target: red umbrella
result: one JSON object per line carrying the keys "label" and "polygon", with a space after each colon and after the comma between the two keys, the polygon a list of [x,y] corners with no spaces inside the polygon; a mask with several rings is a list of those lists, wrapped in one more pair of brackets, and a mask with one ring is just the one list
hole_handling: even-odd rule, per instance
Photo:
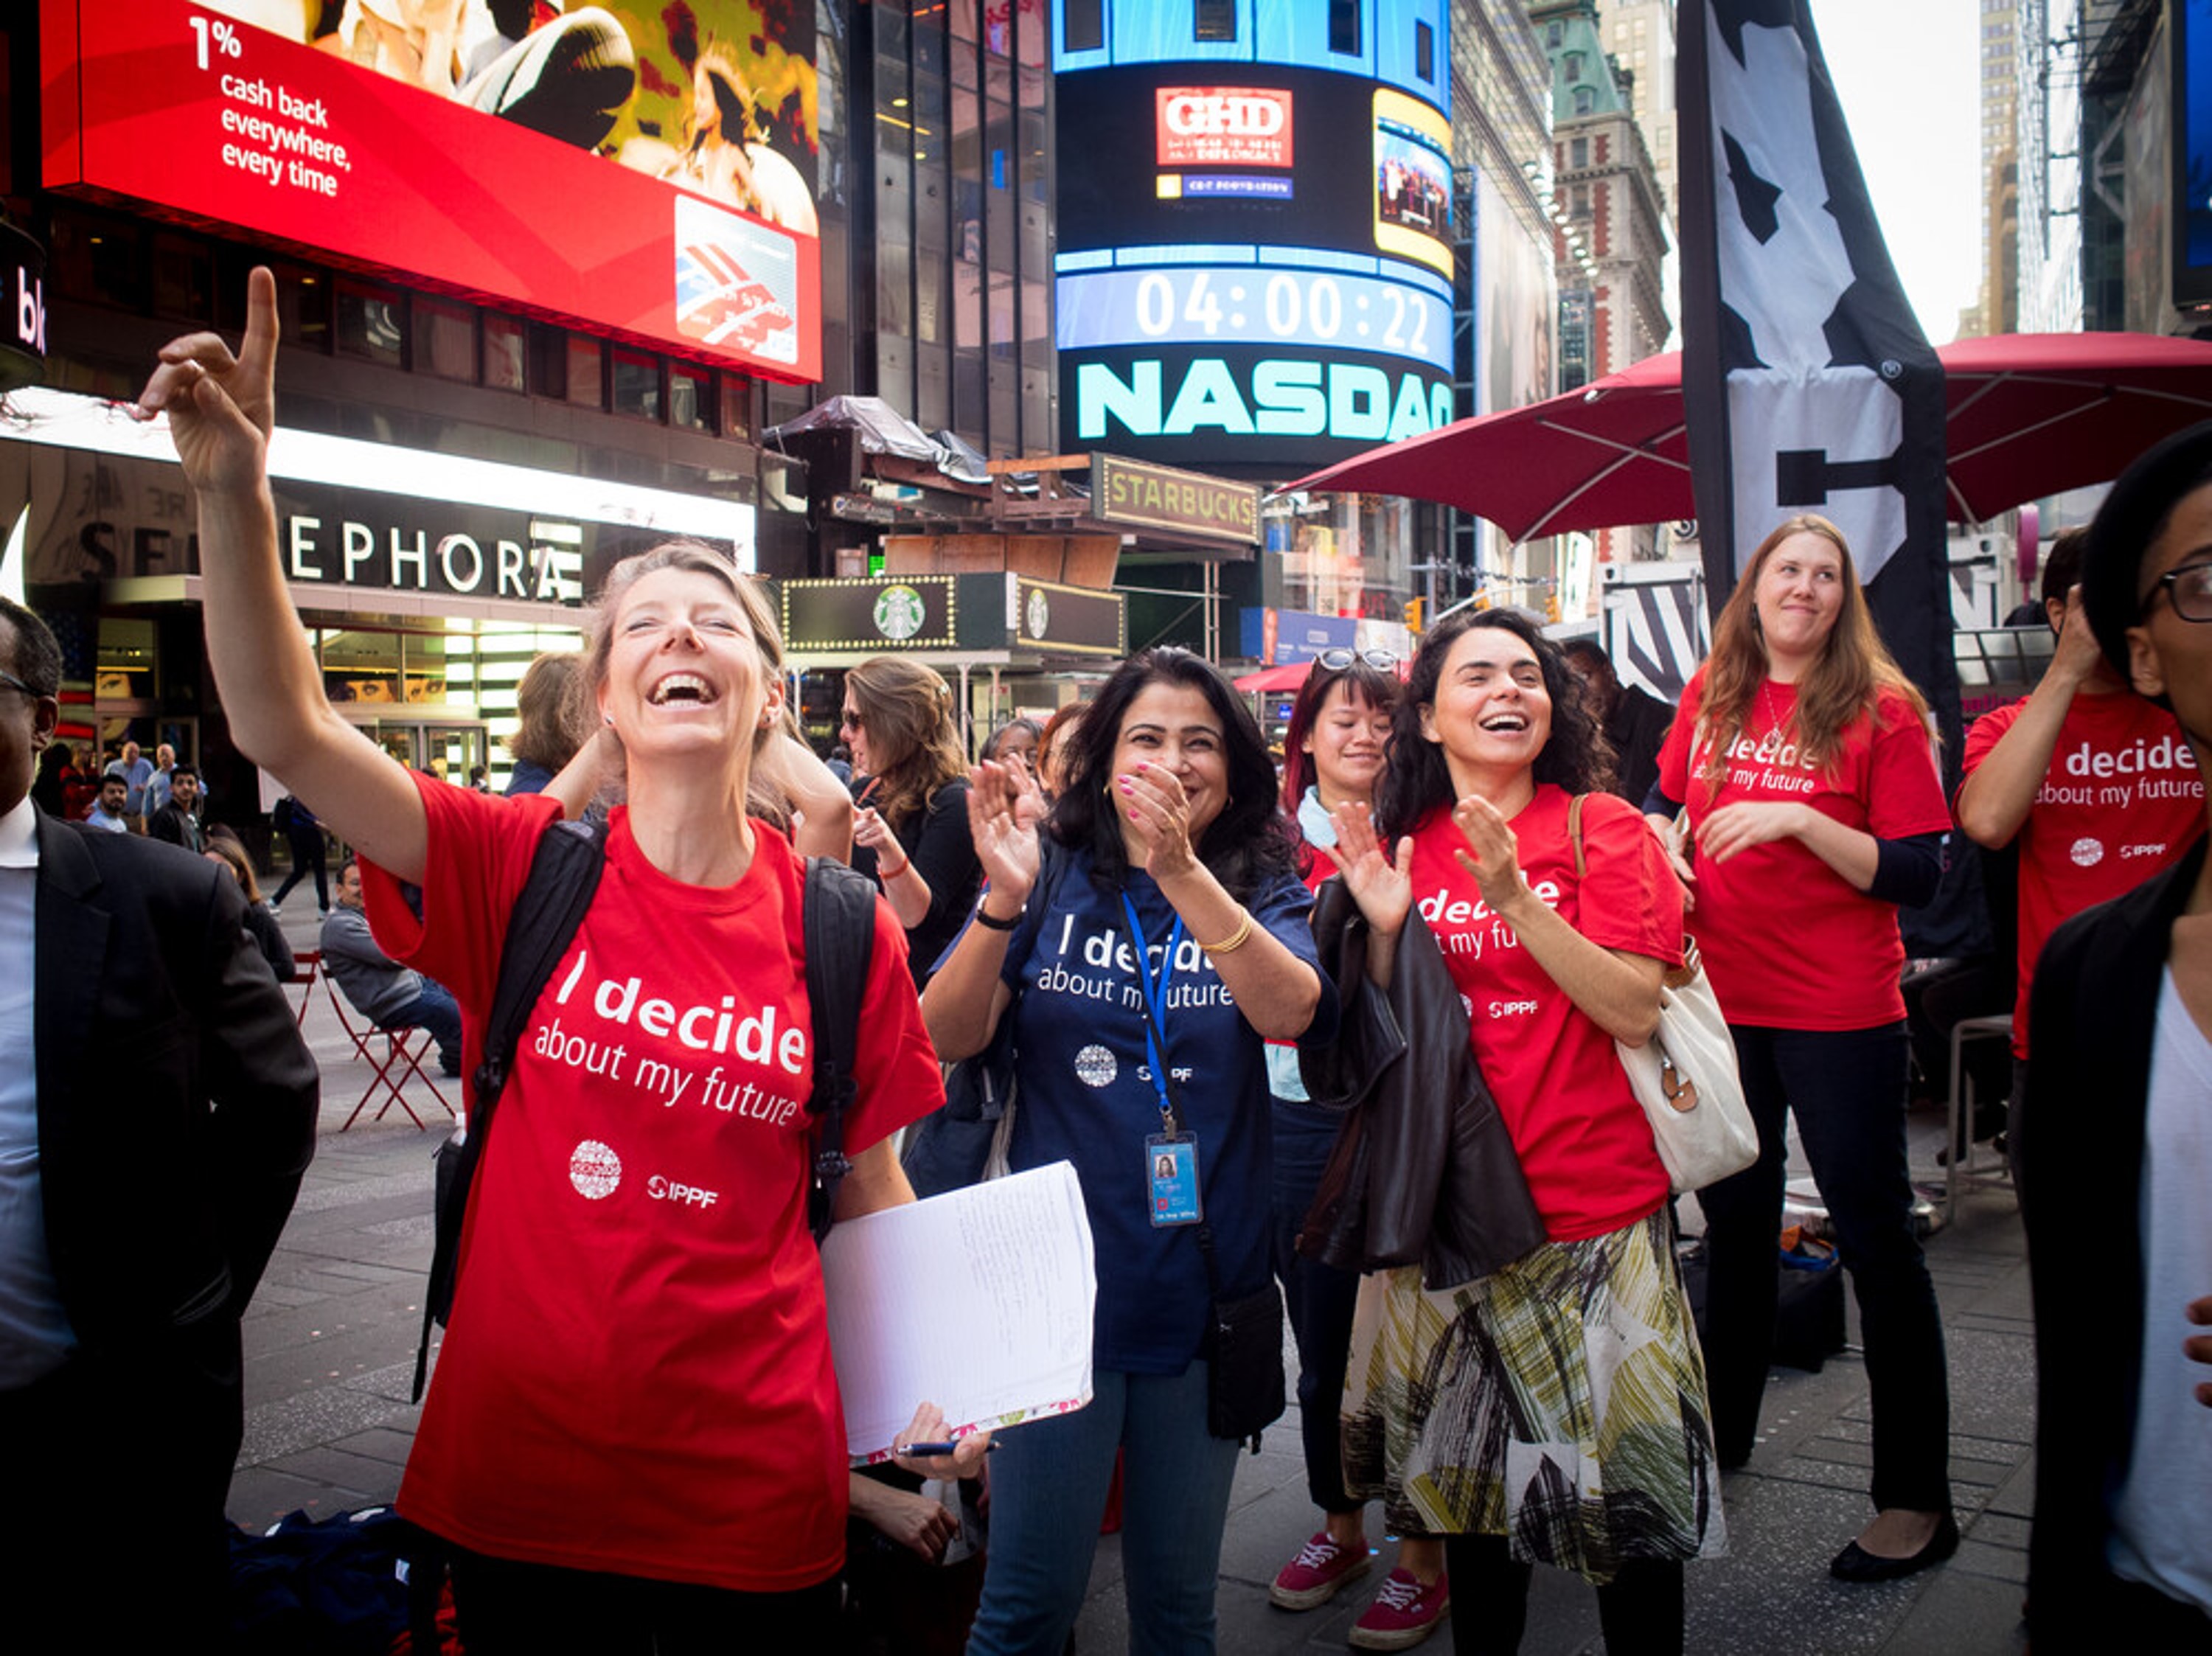
{"label": "red umbrella", "polygon": [[2212,343],[2128,332],[1997,336],[1960,340],[1938,350],[1946,369],[1948,474],[1954,518],[1978,521],[2030,499],[2112,479],[2137,455],[2172,432],[2212,417]]}
{"label": "red umbrella", "polygon": [[1309,658],[1256,670],[1233,680],[1235,688],[1241,692],[1252,693],[1294,692],[1303,686],[1313,665],[1313,661]]}
{"label": "red umbrella", "polygon": [[[1475,418],[1344,461],[1287,487],[1391,494],[1450,504],[1493,522],[1516,541],[1572,531],[1694,517],[1678,354],[1663,354],[1547,401]],[[1950,516],[1981,521],[2021,502],[2113,478],[2134,456],[2170,433],[2212,416],[2212,343],[2136,334],[2003,335],[1956,342],[1938,350],[1946,369]]]}

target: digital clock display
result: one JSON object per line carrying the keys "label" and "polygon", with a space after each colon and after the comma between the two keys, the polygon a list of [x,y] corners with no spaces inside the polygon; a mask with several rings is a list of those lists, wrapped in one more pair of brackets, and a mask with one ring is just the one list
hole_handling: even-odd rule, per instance
{"label": "digital clock display", "polygon": [[1183,344],[1232,343],[1334,347],[1413,358],[1449,375],[1452,348],[1449,306],[1439,294],[1416,286],[1349,272],[1288,270],[1255,265],[1177,266],[1146,270],[1116,270],[1062,274],[1057,287],[1057,344],[1063,352],[1152,342]]}

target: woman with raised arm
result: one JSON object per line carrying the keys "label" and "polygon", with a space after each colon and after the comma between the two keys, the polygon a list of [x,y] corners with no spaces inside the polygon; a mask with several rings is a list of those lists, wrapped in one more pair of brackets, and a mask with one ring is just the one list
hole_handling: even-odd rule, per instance
{"label": "woman with raised arm", "polygon": [[[629,802],[610,813],[604,872],[580,929],[527,1021],[469,1206],[457,1295],[398,1506],[449,1546],[460,1630],[473,1652],[628,1647],[646,1638],[804,1649],[830,1643],[847,1501],[845,1447],[816,1250],[807,1227],[811,1034],[801,954],[803,865],[783,838],[745,813],[757,756],[781,716],[780,642],[760,596],[712,549],[675,542],[617,565],[602,599],[586,669],[597,716],[621,738]],[[167,415],[198,506],[208,648],[238,743],[362,853],[373,925],[390,952],[452,986],[465,1010],[470,1071],[477,1065],[503,939],[537,846],[561,810],[544,795],[508,801],[441,785],[395,765],[330,708],[284,587],[265,466],[276,341],[274,279],[255,270],[240,352],[206,332],[165,346],[138,407]],[[878,909],[846,1143],[861,1147],[838,1210],[863,1213],[907,1194],[883,1137],[942,1096],[892,917]],[[925,1464],[934,1476],[972,1471],[980,1446]],[[419,919],[399,883],[421,888]]]}
{"label": "woman with raised arm", "polygon": [[[1342,876],[1368,925],[1366,974],[1386,989],[1395,971],[1447,971],[1469,1014],[1449,1027],[1406,1031],[1411,1053],[1446,1040],[1468,1040],[1516,1151],[1547,1238],[1512,1264],[1454,1289],[1425,1292],[1418,1265],[1394,1270],[1364,1301],[1345,1411],[1352,1493],[1382,1495],[1393,1531],[1444,1538],[1456,1652],[1517,1650],[1535,1562],[1574,1571],[1595,1584],[1606,1648],[1616,1656],[1683,1648],[1683,1561],[1718,1552],[1723,1538],[1701,1360],[1673,1247],[1668,1178],[1614,1046],[1648,1040],[1657,1025],[1664,970],[1681,960],[1681,894],[1636,809],[1605,792],[1611,757],[1559,649],[1517,611],[1492,610],[1451,616],[1425,636],[1401,705],[1377,816],[1398,843],[1387,853],[1363,805],[1335,812]],[[1424,926],[1441,952],[1401,947],[1401,932]]]}
{"label": "woman with raised arm", "polygon": [[1221,1298],[1271,1293],[1268,1249],[1268,1095],[1263,1042],[1334,1028],[1334,1004],[1314,961],[1307,891],[1296,876],[1268,755],[1250,713],[1213,667],[1182,650],[1160,647],[1133,657],[1103,687],[1069,755],[1067,785],[1041,836],[1009,767],[988,762],[974,771],[969,816],[988,885],[974,918],[924,994],[924,1017],[945,1058],[980,1052],[1011,1018],[1020,1081],[1009,1160],[1017,1171],[1066,1159],[1079,1176],[1097,1247],[1092,1403],[1007,1434],[994,1462],[991,1550],[970,1656],[1060,1656],[1082,1603],[1117,1447],[1126,1452],[1124,1556],[1132,1652],[1182,1655],[1213,1649],[1215,1578],[1238,1442],[1209,1435],[1208,1277],[1199,1221],[1209,1225]]}
{"label": "woman with raised arm", "polygon": [[967,820],[967,773],[953,713],[953,695],[941,676],[923,664],[901,657],[878,657],[847,673],[842,732],[854,761],[854,866],[875,878],[908,932],[911,968],[919,989],[973,907],[981,877]]}
{"label": "woman with raised arm", "polygon": [[1897,907],[1924,904],[1935,893],[1949,815],[1935,763],[1924,701],[1881,645],[1841,531],[1809,514],[1788,520],[1764,539],[1716,624],[1712,653],[1689,683],[1661,755],[1656,823],[1672,842],[1674,815],[1687,803],[1692,860],[1680,861],[1701,956],[1735,1038],[1745,1095],[1759,1128],[1760,1156],[1753,1168],[1699,1192],[1710,1268],[1707,1326],[1717,1441],[1724,1468],[1750,1458],[1773,1340],[1788,1114],[1793,1115],[1861,1306],[1871,1404],[1874,1519],[1832,1561],[1832,1574],[1853,1582],[1893,1579],[1948,1557],[1959,1543],[1948,1480],[1948,1391],[1941,1314],[1913,1225],[1905,1134],[1908,1061]]}

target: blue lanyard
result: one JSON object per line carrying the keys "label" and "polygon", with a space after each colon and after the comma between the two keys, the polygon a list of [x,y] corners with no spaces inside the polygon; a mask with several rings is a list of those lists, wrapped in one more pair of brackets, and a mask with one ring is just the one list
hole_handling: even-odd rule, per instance
{"label": "blue lanyard", "polygon": [[1133,948],[1141,991],[1152,1014],[1146,1030],[1146,1052],[1164,1122],[1172,1122],[1173,1113],[1169,1096],[1164,1054],[1152,1039],[1155,1028],[1165,1034],[1168,986],[1173,970],[1176,954],[1185,935],[1183,920],[1178,914],[1166,943],[1159,972],[1155,975],[1151,969],[1144,931],[1133,903],[1125,891],[1121,898]]}

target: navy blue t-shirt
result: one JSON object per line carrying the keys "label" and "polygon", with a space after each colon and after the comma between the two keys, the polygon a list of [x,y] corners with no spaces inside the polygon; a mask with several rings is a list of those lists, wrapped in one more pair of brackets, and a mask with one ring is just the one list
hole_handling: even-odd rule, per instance
{"label": "navy blue t-shirt", "polygon": [[[1019,1089],[1009,1162],[1018,1171],[1065,1159],[1076,1168],[1095,1240],[1098,1289],[1093,1362],[1099,1369],[1147,1374],[1179,1374],[1200,1351],[1209,1293],[1195,1226],[1153,1227],[1145,1139],[1163,1131],[1158,1090],[1148,1077],[1141,983],[1121,899],[1091,881],[1089,854],[1059,851],[1067,865],[1051,870],[1048,907],[1034,904],[1009,946],[1003,977],[1017,995],[1012,1010]],[[1187,1127],[1197,1141],[1204,1210],[1212,1225],[1224,1295],[1255,1293],[1269,1282],[1270,1105],[1263,1042],[1242,1016],[1208,958],[1187,935],[1170,965],[1164,1030]],[[1312,893],[1288,874],[1246,905],[1255,921],[1318,971],[1323,996],[1313,1027],[1325,1035],[1336,1023],[1335,992],[1318,967],[1310,923]],[[1152,877],[1133,869],[1127,884],[1156,965],[1177,917]]]}

